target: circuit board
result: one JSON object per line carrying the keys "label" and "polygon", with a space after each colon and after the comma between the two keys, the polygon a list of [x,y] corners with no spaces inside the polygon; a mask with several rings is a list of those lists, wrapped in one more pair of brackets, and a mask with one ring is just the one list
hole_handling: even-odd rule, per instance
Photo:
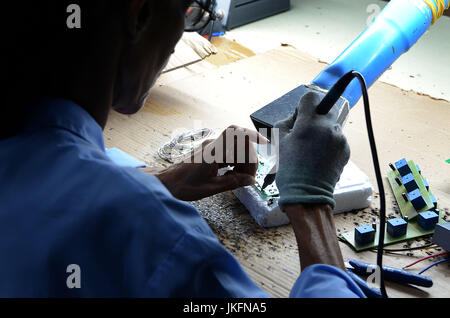
{"label": "circuit board", "polygon": [[[258,224],[264,227],[270,227],[288,224],[289,220],[285,213],[281,212],[278,203],[280,195],[275,181],[262,191],[265,177],[271,172],[276,162],[274,156],[265,155],[258,151],[259,164],[256,175],[256,183],[254,185],[233,190],[235,195],[248,210]],[[370,205],[373,188],[368,177],[353,163],[349,162],[344,169],[340,180],[336,186],[334,196],[336,203],[334,213],[341,213],[366,208]]]}
{"label": "circuit board", "polygon": [[[435,207],[432,201],[432,194],[429,187],[427,188],[425,184],[425,179],[419,171],[416,164],[412,161],[408,161],[408,165],[419,188],[421,194],[426,204],[427,205],[418,211],[416,211],[411,202],[405,200],[402,194],[406,192],[405,186],[399,184],[394,180],[397,178],[401,178],[399,172],[391,170],[387,173],[387,177],[391,186],[394,195],[396,199],[403,218],[406,216],[408,221],[406,234],[399,237],[392,237],[386,231],[385,236],[384,245],[389,245],[433,234],[435,230],[425,230],[418,224],[417,219],[418,213],[434,209],[437,211],[437,206]],[[339,237],[347,242],[357,251],[362,251],[378,247],[379,225],[378,223],[375,235],[375,240],[371,243],[364,245],[357,244],[355,240],[355,231],[351,231],[341,234]],[[439,211],[439,224],[446,223],[443,218],[443,213]]]}
{"label": "circuit board", "polygon": [[[406,241],[424,236],[433,234],[435,230],[424,231],[418,224],[416,220],[408,222],[406,235],[397,238],[391,237],[386,231],[385,236],[384,245],[386,246],[401,242]],[[355,240],[354,235],[354,231],[350,231],[340,235],[339,237],[347,242],[358,252],[371,249],[375,249],[378,245],[379,225],[377,225],[377,231],[375,235],[375,241],[369,244],[365,245],[358,245]],[[439,224],[443,224],[446,223],[443,218],[443,214],[441,211],[439,214]]]}
{"label": "circuit board", "polygon": [[401,178],[400,174],[396,171],[390,170],[387,174],[387,176],[400,210],[403,217],[407,216],[410,220],[417,217],[418,213],[432,209],[434,206],[432,202],[430,189],[427,189],[424,183],[424,177],[419,172],[415,163],[411,160],[412,161],[408,161],[408,165],[412,172],[414,178],[419,188],[421,194],[426,203],[426,206],[418,211],[416,211],[410,201],[405,201],[402,195],[405,191],[404,185],[398,185],[394,178]]}
{"label": "circuit board", "polygon": [[258,168],[255,179],[256,181],[255,186],[261,193],[265,198],[275,198],[279,197],[279,191],[276,185],[276,182],[274,182],[263,190],[262,189],[264,182],[265,177],[267,176],[272,169],[275,163],[274,159],[271,161],[266,159],[258,153],[258,162],[259,160]]}

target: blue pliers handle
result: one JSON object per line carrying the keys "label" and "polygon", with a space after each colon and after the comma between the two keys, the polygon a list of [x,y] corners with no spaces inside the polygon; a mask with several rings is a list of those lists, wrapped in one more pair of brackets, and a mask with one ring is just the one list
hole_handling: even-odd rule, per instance
{"label": "blue pliers handle", "polygon": [[[433,281],[428,277],[408,272],[404,270],[391,267],[383,266],[383,272],[385,280],[402,284],[406,284],[424,287],[428,287],[428,288],[433,286]],[[353,260],[350,260],[349,263],[352,267],[351,269],[353,273],[361,275],[368,275],[372,273],[375,265],[361,262]]]}
{"label": "blue pliers handle", "polygon": [[383,298],[382,294],[380,290],[372,287],[368,284],[361,278],[357,275],[350,269],[348,269],[347,272],[348,274],[353,280],[360,288],[365,295],[369,298]]}

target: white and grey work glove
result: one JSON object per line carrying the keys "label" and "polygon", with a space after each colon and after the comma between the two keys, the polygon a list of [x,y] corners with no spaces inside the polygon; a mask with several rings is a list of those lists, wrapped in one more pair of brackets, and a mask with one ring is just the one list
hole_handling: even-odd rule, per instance
{"label": "white and grey work glove", "polygon": [[338,111],[335,106],[327,115],[318,115],[315,110],[321,99],[319,94],[311,92],[303,96],[295,113],[290,117],[276,124],[274,128],[279,128],[279,164],[276,179],[276,183],[280,193],[279,204],[281,208],[288,204],[328,204],[335,208],[334,191],[335,187],[350,157],[350,149],[346,139],[342,132],[341,126],[337,123]]}

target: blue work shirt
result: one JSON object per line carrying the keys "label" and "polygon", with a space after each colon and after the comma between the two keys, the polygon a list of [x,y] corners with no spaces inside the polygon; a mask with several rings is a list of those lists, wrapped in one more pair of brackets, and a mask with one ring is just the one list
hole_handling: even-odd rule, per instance
{"label": "blue work shirt", "polygon": [[[24,130],[18,135],[0,142],[0,297],[263,297],[269,297],[249,277],[232,254],[224,248],[196,209],[189,204],[176,200],[156,177],[147,175],[135,168],[121,166],[113,162],[105,153],[102,129],[83,108],[69,101],[52,99],[36,105]],[[362,292],[344,271],[327,265],[316,265],[306,269],[296,282],[291,293],[291,297],[363,297]]]}

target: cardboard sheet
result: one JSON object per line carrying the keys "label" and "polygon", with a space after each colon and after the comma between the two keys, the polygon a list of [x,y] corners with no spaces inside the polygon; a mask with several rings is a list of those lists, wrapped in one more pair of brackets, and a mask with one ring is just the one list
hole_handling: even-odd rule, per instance
{"label": "cardboard sheet", "polygon": [[[291,47],[284,46],[260,55],[247,58],[219,67],[204,60],[191,67],[171,72],[157,82],[144,109],[136,115],[126,116],[112,113],[105,131],[105,140],[107,147],[117,147],[151,166],[167,165],[156,157],[157,149],[181,132],[204,127],[221,130],[232,124],[253,128],[249,116],[253,112],[300,85],[310,82],[326,65]],[[444,218],[449,218],[450,196],[450,165],[445,162],[450,148],[450,103],[404,91],[390,85],[377,83],[370,90],[374,130],[381,163],[386,165],[400,158],[406,157],[419,163],[440,205]],[[277,297],[287,297],[300,272],[297,248],[294,235],[290,226],[271,229],[261,229],[238,200],[230,193],[226,193],[193,203],[204,217],[220,240],[238,259],[257,284],[271,295]],[[344,131],[351,147],[351,159],[370,179],[372,184],[376,187],[362,105],[358,104],[352,109]],[[450,270],[445,264],[426,272],[435,281],[432,289],[415,289],[388,283],[388,292],[391,297],[447,297],[450,293],[450,286],[447,278]],[[377,216],[378,196],[375,191],[372,207],[356,213],[344,213],[335,217],[338,234],[350,231],[358,224],[371,223],[372,216]],[[425,251],[414,251],[414,258],[396,255],[385,256],[384,262],[387,266],[400,267],[412,262],[416,258],[426,256]],[[375,263],[375,254],[369,251],[357,254],[348,246],[341,242],[344,257]],[[398,215],[399,211],[386,178],[387,214]],[[430,263],[424,262],[410,269],[415,272],[425,268]],[[414,246],[425,242],[413,242]]]}

